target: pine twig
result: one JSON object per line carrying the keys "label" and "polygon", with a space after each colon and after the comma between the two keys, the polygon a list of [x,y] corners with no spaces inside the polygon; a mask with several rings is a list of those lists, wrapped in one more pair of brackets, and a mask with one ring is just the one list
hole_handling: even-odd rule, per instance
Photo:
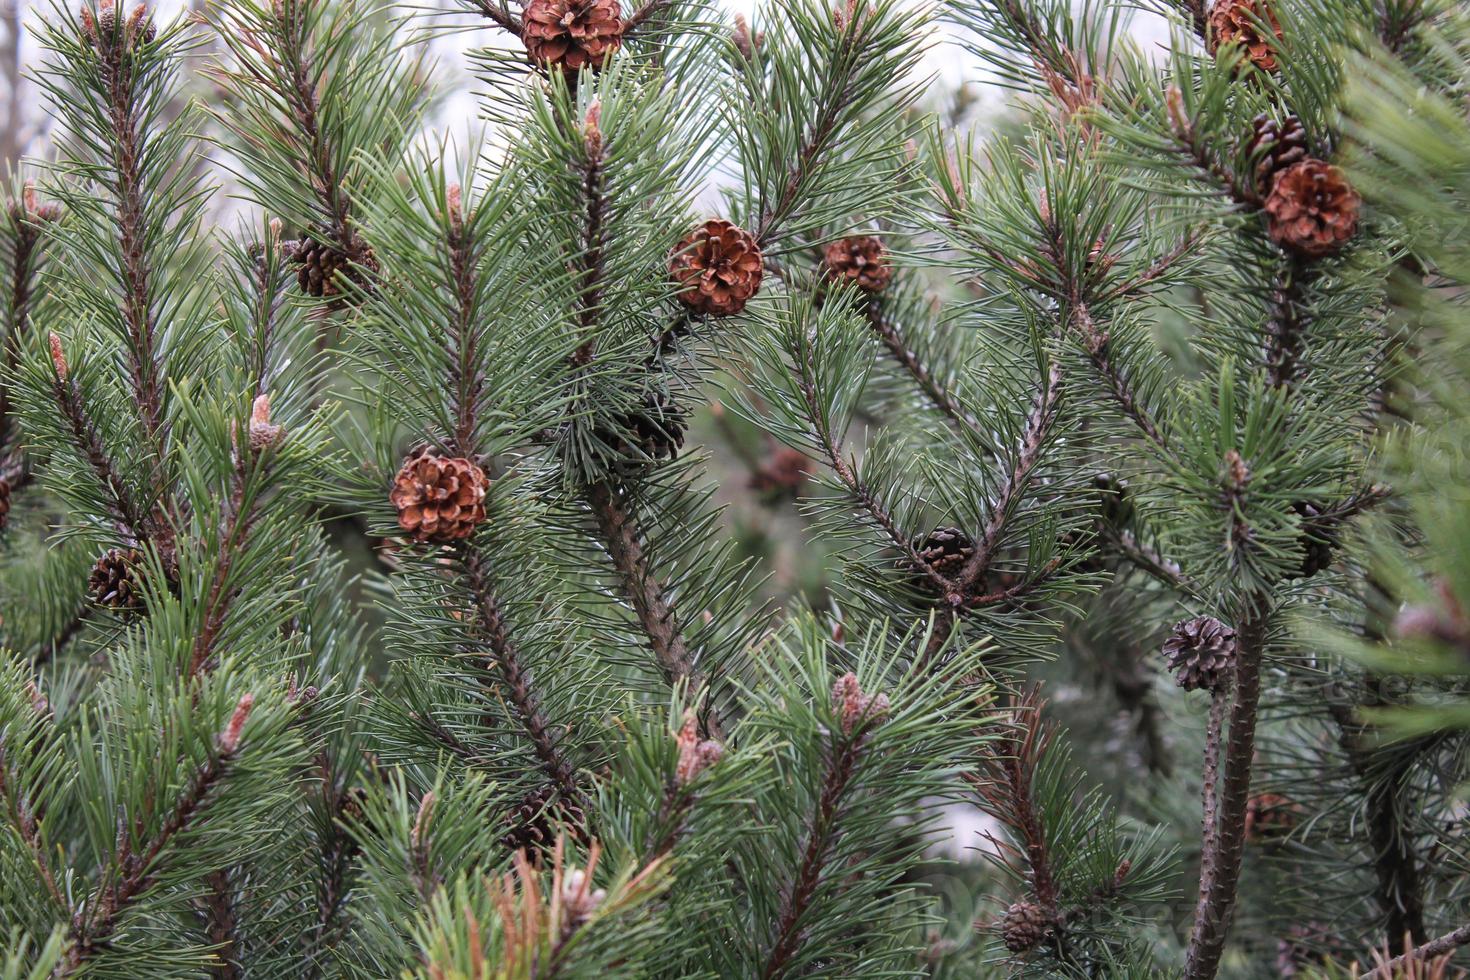
{"label": "pine twig", "polygon": [[156,880],[165,862],[167,849],[178,835],[190,827],[195,819],[207,805],[215,788],[224,779],[239,751],[241,732],[255,700],[248,692],[240,700],[208,759],[199,767],[155,834],[138,853],[133,851],[125,822],[120,819],[116,877],[107,876],[72,920],[71,931],[72,943],[64,963],[58,969],[58,977],[70,977],[80,972],[93,957],[104,949],[116,929],[118,919]]}
{"label": "pine twig", "polygon": [[202,899],[208,939],[215,948],[214,953],[219,962],[211,967],[210,974],[213,980],[240,980],[244,975],[236,959],[238,939],[238,926],[235,897],[227,869],[221,869],[206,876],[205,880],[208,891]]}
{"label": "pine twig", "polygon": [[1382,964],[1362,977],[1361,980],[1390,980],[1400,975],[1400,971],[1415,962],[1431,960],[1452,952],[1462,946],[1470,945],[1470,923],[1411,950]]}
{"label": "pine twig", "polygon": [[933,406],[955,426],[967,432],[977,432],[979,427],[949,391],[934,375],[904,338],[898,325],[886,315],[880,297],[872,296],[866,299],[863,310],[869,325],[901,368],[906,371]]}
{"label": "pine twig", "polygon": [[777,980],[788,975],[790,961],[799,947],[802,933],[801,922],[815,896],[835,838],[840,810],[861,755],[862,737],[843,738],[830,754],[824,767],[821,792],[808,831],[800,862],[793,880],[783,898],[776,934],[759,976],[763,980]]}
{"label": "pine twig", "polygon": [[1223,774],[1219,786],[1215,834],[1203,841],[1202,867],[1209,873],[1202,875],[1200,894],[1186,956],[1185,980],[1211,980],[1218,970],[1237,897],[1237,889],[1243,857],[1245,819],[1249,795],[1260,687],[1260,669],[1269,627],[1270,611],[1267,598],[1254,595],[1238,632],[1233,692],[1228,711],[1228,735],[1224,744]]}
{"label": "pine twig", "polygon": [[512,707],[530,742],[542,770],[553,781],[563,798],[586,809],[587,805],[576,777],[576,770],[553,734],[551,723],[524,667],[520,652],[513,643],[498,600],[493,589],[491,573],[483,556],[471,546],[464,546],[460,558],[466,582],[476,605],[479,631],[489,648],[488,662],[500,675]]}
{"label": "pine twig", "polygon": [[[704,679],[688,646],[676,610],[669,601],[667,587],[657,578],[649,561],[633,500],[627,492],[603,479],[586,488],[586,498],[601,539],[629,602],[653,652],[659,668],[670,685],[684,684],[691,690],[702,686]],[[714,738],[718,731],[718,720],[711,717],[707,734]]]}

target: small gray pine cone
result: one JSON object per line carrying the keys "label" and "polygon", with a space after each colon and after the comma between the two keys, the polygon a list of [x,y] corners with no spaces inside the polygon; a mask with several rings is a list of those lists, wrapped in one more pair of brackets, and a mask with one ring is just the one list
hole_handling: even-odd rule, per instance
{"label": "small gray pine cone", "polygon": [[1310,156],[1307,133],[1300,119],[1292,114],[1280,122],[1262,113],[1252,120],[1252,132],[1245,146],[1245,159],[1253,168],[1256,192],[1263,199],[1270,194],[1277,174]]}
{"label": "small gray pine cone", "polygon": [[1012,904],[1006,911],[1001,922],[1001,934],[1008,951],[1019,953],[1032,949],[1041,943],[1053,928],[1053,923],[1040,906],[1027,900]]}
{"label": "small gray pine cone", "polygon": [[120,612],[136,612],[142,608],[143,602],[140,578],[143,553],[137,548],[128,549],[112,548],[105,552],[95,563],[89,577],[89,594],[97,604]]}
{"label": "small gray pine cone", "polygon": [[1234,630],[1213,617],[1202,616],[1177,623],[1162,647],[1168,667],[1174,671],[1178,685],[1185,690],[1204,689],[1214,691],[1222,684],[1234,665],[1236,652],[1236,634]]}
{"label": "small gray pine cone", "polygon": [[931,531],[926,537],[915,539],[914,548],[925,562],[939,574],[948,577],[954,577],[964,568],[974,554],[974,542],[961,530],[954,527],[941,527]]}

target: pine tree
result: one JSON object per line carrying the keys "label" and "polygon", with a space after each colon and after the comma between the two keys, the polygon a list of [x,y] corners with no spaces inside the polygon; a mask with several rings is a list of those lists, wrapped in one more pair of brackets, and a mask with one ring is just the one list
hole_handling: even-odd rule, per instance
{"label": "pine tree", "polygon": [[[195,18],[89,0],[46,17],[35,75],[56,123],[53,160],[12,184],[0,229],[0,644],[0,917],[4,976],[367,977],[1395,976],[1453,967],[1470,909],[1459,795],[1466,748],[1463,428],[1467,27],[1465,12],[1438,0],[1161,0],[1168,51],[1141,48],[1124,4],[953,0],[932,11],[891,0],[769,0],[751,21],[675,0],[466,0],[450,15],[344,0],[220,0]],[[725,509],[720,437],[730,437],[764,506],[789,509],[825,579],[820,596],[783,593]],[[922,72],[937,31],[959,40],[1015,105],[985,134],[937,108]],[[430,45],[473,25],[493,39],[470,53],[482,125],[434,131],[443,99]],[[209,109],[183,95],[202,48]],[[232,226],[208,219],[231,190],[243,209]]]}

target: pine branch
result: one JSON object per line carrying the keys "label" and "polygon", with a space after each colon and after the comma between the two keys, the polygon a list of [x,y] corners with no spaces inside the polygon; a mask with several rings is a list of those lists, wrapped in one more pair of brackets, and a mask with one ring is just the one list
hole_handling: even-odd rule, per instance
{"label": "pine branch", "polygon": [[1304,345],[1304,335],[1311,319],[1303,307],[1303,294],[1310,281],[1317,276],[1313,267],[1301,258],[1289,258],[1272,283],[1266,327],[1266,340],[1263,357],[1269,384],[1275,389],[1289,386],[1297,374]]}
{"label": "pine branch", "polygon": [[[1403,826],[1400,783],[1408,774],[1408,765],[1394,766],[1394,771],[1387,773],[1377,771],[1373,763],[1373,743],[1367,726],[1357,720],[1353,711],[1344,700],[1334,699],[1328,705],[1329,713],[1338,727],[1338,740],[1359,780],[1367,787],[1365,803],[1369,843],[1377,884],[1377,902],[1385,920],[1385,941],[1391,949],[1408,936],[1412,942],[1423,943],[1429,938],[1424,918],[1424,898],[1418,858],[1407,836],[1409,830]],[[1378,706],[1386,702],[1382,694],[1382,678],[1370,673],[1364,680],[1369,696],[1364,705]]]}
{"label": "pine branch", "polygon": [[1015,457],[997,492],[987,521],[977,538],[973,554],[955,582],[962,594],[968,595],[977,583],[983,581],[991,563],[1000,546],[1008,523],[1029,484],[1029,476],[1039,461],[1053,425],[1057,417],[1062,393],[1062,374],[1060,365],[1053,363],[1038,390],[1020,438]]}
{"label": "pine branch", "polygon": [[4,739],[0,737],[0,800],[4,803],[6,816],[29,852],[48,895],[59,910],[70,907],[58,886],[50,865],[50,860],[40,834],[39,817],[25,797],[23,789],[19,786],[17,775],[9,764]]}
{"label": "pine branch", "polygon": [[511,12],[504,0],[471,0],[473,8],[483,16],[492,21],[506,32],[520,38],[523,28],[521,19]]}
{"label": "pine branch", "polygon": [[164,370],[158,343],[152,283],[155,273],[149,252],[150,218],[144,206],[149,193],[141,170],[147,149],[141,127],[146,108],[140,104],[137,78],[128,42],[108,40],[97,45],[101,50],[101,75],[106,89],[113,144],[111,150],[117,192],[116,219],[121,276],[123,281],[122,312],[128,335],[127,351],[132,385],[147,435],[154,441],[160,473],[167,454],[167,424],[163,409]]}
{"label": "pine branch", "polygon": [[577,261],[580,268],[579,323],[584,338],[572,356],[573,367],[581,367],[591,363],[596,347],[595,329],[600,321],[604,275],[605,226],[608,204],[604,185],[605,177],[602,136],[599,127],[600,103],[594,103],[586,115],[583,141],[587,156],[582,172],[582,194],[584,205],[582,242],[583,247]]}
{"label": "pine branch", "polygon": [[898,325],[884,313],[881,297],[871,296],[865,300],[863,311],[870,326],[893,358],[909,375],[935,408],[957,427],[972,433],[979,430],[974,421],[953,396],[938,380],[905,340]]}
{"label": "pine branch", "polygon": [[[311,930],[311,950],[334,949],[349,926],[343,913],[349,889],[348,877],[358,845],[340,825],[354,801],[354,795],[339,785],[337,776],[327,753],[323,752],[318,756],[323,799],[329,817],[320,855],[325,866],[325,873],[316,879],[318,887],[316,919]],[[323,974],[323,956],[311,954],[309,976],[313,980]]]}
{"label": "pine branch", "polygon": [[236,913],[236,900],[227,869],[221,869],[205,876],[207,891],[202,900],[206,927],[206,934],[211,944],[216,947],[214,954],[219,963],[211,967],[210,974],[213,980],[240,980],[244,975],[236,959],[238,939],[238,923]]}
{"label": "pine branch", "polygon": [[230,587],[230,572],[245,547],[251,530],[259,516],[260,494],[252,481],[263,478],[269,471],[268,457],[258,457],[248,449],[237,447],[237,454],[250,453],[251,463],[247,464],[243,455],[237,455],[230,495],[225,506],[220,537],[207,591],[204,598],[202,623],[192,646],[188,670],[188,677],[194,677],[211,667],[215,646],[226,619],[240,590]]}
{"label": "pine branch", "polygon": [[27,329],[35,275],[39,257],[37,246],[41,237],[35,209],[22,202],[8,201],[6,206],[11,242],[7,282],[9,289],[4,323],[0,325],[0,407],[0,463],[4,460],[13,439],[8,378],[13,377],[19,365],[22,339]]}
{"label": "pine branch", "polygon": [[1109,349],[1109,335],[1097,326],[1086,303],[1079,303],[1074,312],[1073,325],[1098,376],[1104,383],[1118,408],[1125,417],[1132,421],[1147,440],[1159,451],[1167,455],[1173,453],[1169,441],[1142,401],[1126,371],[1112,359]]}
{"label": "pine branch", "polygon": [[797,353],[798,382],[809,419],[814,428],[817,442],[832,469],[849,494],[869,515],[913,568],[921,572],[951,607],[957,606],[964,600],[956,584],[938,572],[922,555],[910,536],[905,534],[877,493],[860,478],[844,455],[841,439],[832,429],[822,409],[815,375],[814,346],[803,337],[802,347]]}
{"label": "pine branch", "polygon": [[485,382],[479,363],[480,332],[476,323],[476,256],[471,252],[472,240],[466,233],[458,185],[449,190],[450,227],[446,245],[455,298],[449,333],[450,354],[454,358],[449,386],[453,393],[452,414],[455,420],[455,430],[449,444],[453,455],[476,459],[480,456],[475,444],[479,413]]}
{"label": "pine branch", "polygon": [[479,632],[489,647],[488,661],[500,675],[510,702],[530,741],[541,768],[552,781],[564,799],[585,809],[587,805],[576,777],[576,771],[552,733],[552,726],[522,662],[521,654],[512,641],[492,585],[492,577],[485,560],[476,549],[467,545],[461,549],[460,560],[466,583],[476,604]]}
{"label": "pine branch", "polygon": [[[633,501],[627,492],[605,479],[586,488],[586,497],[601,539],[639,623],[651,646],[660,670],[671,686],[683,684],[693,691],[703,685],[704,680],[687,645],[676,611],[667,598],[667,588],[657,577],[649,562]],[[719,720],[710,718],[707,735],[713,736],[718,733]]]}
{"label": "pine branch", "polygon": [[1412,969],[1414,964],[1434,959],[1452,952],[1462,946],[1470,944],[1470,923],[1433,940],[1425,943],[1402,955],[1389,960],[1363,976],[1360,980],[1391,980],[1402,975],[1405,969]]}
{"label": "pine branch", "polygon": [[52,379],[53,396],[71,435],[74,447],[87,462],[107,495],[109,515],[125,538],[138,543],[149,540],[154,529],[152,516],[136,503],[122,476],[120,470],[104,445],[97,427],[86,410],[80,386],[69,374],[59,338],[53,333],[50,338],[51,352],[55,372]]}
{"label": "pine branch", "polygon": [[1228,735],[1224,748],[1223,774],[1218,795],[1218,815],[1215,833],[1203,841],[1201,889],[1186,957],[1185,980],[1211,980],[1218,971],[1236,900],[1243,854],[1245,820],[1250,787],[1260,687],[1260,669],[1269,627],[1270,609],[1267,598],[1258,595],[1251,598],[1244,620],[1238,630],[1233,690],[1228,713]]}
{"label": "pine branch", "polygon": [[253,705],[253,696],[247,693],[240,700],[208,759],[196,771],[155,834],[138,852],[134,852],[125,821],[120,820],[116,878],[108,874],[74,917],[71,926],[72,945],[58,977],[69,977],[81,972],[95,955],[105,950],[121,916],[154,884],[167,862],[168,849],[178,835],[190,828],[209,802],[215,790],[228,774],[239,750],[242,729]]}
{"label": "pine branch", "polygon": [[861,736],[855,738],[844,738],[831,749],[825,762],[820,796],[808,830],[800,864],[793,879],[784,895],[775,938],[759,975],[762,980],[775,980],[788,975],[791,960],[799,948],[802,935],[802,920],[809,908],[821,879],[837,833],[842,806],[861,754],[862,740]]}

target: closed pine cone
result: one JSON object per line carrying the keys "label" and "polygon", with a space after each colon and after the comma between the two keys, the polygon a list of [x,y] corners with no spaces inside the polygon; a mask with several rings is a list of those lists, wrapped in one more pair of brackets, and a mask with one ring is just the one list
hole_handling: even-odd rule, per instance
{"label": "closed pine cone", "polygon": [[537,62],[549,68],[564,68],[573,72],[584,66],[600,67],[608,54],[617,50],[621,43],[623,27],[618,0],[532,0],[524,8],[522,38],[529,54]]}
{"label": "closed pine cone", "polygon": [[1008,951],[1019,953],[1032,949],[1041,943],[1052,929],[1052,923],[1042,908],[1034,903],[1025,901],[1012,904],[1006,911],[1001,921],[1001,934]]}
{"label": "closed pine cone", "polygon": [[675,457],[683,442],[688,423],[687,414],[671,397],[661,392],[650,391],[645,395],[642,407],[618,418],[618,429],[599,428],[594,432],[602,442],[634,465]]}
{"label": "closed pine cone", "polygon": [[1244,826],[1246,839],[1252,842],[1260,842],[1286,836],[1294,829],[1300,816],[1300,808],[1286,797],[1273,793],[1262,793],[1248,798]]}
{"label": "closed pine cone", "polygon": [[485,473],[479,466],[465,458],[441,456],[426,447],[419,447],[407,458],[395,478],[389,498],[398,512],[399,525],[416,540],[422,542],[446,542],[468,538],[485,518],[484,499],[488,483]]}
{"label": "closed pine cone", "polygon": [[[1209,17],[1212,52],[1227,44],[1239,44],[1251,62],[1263,71],[1274,72],[1277,66],[1273,48],[1274,42],[1282,38],[1281,26],[1269,4],[1258,0],[1216,0]],[[1261,34],[1257,21],[1266,21],[1275,37],[1266,37]]]}
{"label": "closed pine cone", "polygon": [[360,242],[355,256],[350,256],[340,250],[306,236],[290,248],[290,257],[298,265],[297,275],[299,287],[303,292],[316,297],[332,297],[344,292],[339,280],[339,275],[361,285],[365,282],[362,272],[354,267],[354,263],[369,272],[377,272],[379,265],[371,248]]}
{"label": "closed pine cone", "polygon": [[156,29],[145,4],[138,4],[118,31],[119,13],[112,0],[100,0],[95,21],[89,8],[82,8],[79,20],[84,39],[101,53],[106,54],[106,49],[121,40],[125,51],[138,46],[139,42],[150,43],[156,38]]}
{"label": "closed pine cone", "polygon": [[1330,567],[1334,558],[1334,546],[1338,543],[1333,520],[1324,516],[1320,507],[1308,501],[1296,501],[1291,505],[1301,520],[1299,526],[1299,541],[1303,557],[1295,577],[1309,578]]}
{"label": "closed pine cone", "polygon": [[557,821],[579,827],[585,824],[585,816],[576,805],[557,799],[551,786],[543,786],[517,802],[504,817],[502,824],[506,829],[500,838],[501,845],[511,851],[534,851],[554,845],[557,837]]}
{"label": "closed pine cone", "polygon": [[1168,667],[1175,671],[1177,684],[1185,690],[1217,690],[1234,665],[1236,649],[1236,635],[1233,629],[1213,617],[1202,616],[1177,623],[1163,647]]}
{"label": "closed pine cone", "polygon": [[785,499],[794,499],[799,495],[810,473],[810,464],[803,452],[790,447],[782,447],[771,454],[767,461],[752,473],[749,485],[764,501],[773,503]]}
{"label": "closed pine cone", "polygon": [[921,558],[938,574],[951,578],[960,573],[974,554],[974,542],[960,529],[953,527],[941,527],[934,530],[925,537],[914,542],[915,548]]}
{"label": "closed pine cone", "polygon": [[103,553],[95,563],[89,577],[89,594],[97,604],[121,612],[136,611],[142,608],[143,602],[140,579],[143,552],[135,548],[127,549],[113,548]]}
{"label": "closed pine cone", "polygon": [[1309,157],[1309,143],[1305,129],[1299,117],[1290,115],[1280,122],[1262,113],[1253,119],[1251,135],[1245,147],[1245,159],[1253,164],[1256,192],[1263,197],[1268,196],[1279,173]]}
{"label": "closed pine cone", "polygon": [[723,219],[710,219],[681,241],[670,258],[669,275],[680,288],[677,294],[680,301],[696,312],[716,316],[734,315],[742,311],[748,300],[758,292],[763,278],[763,258],[755,238],[747,231]]}
{"label": "closed pine cone", "polygon": [[834,281],[851,284],[868,293],[880,293],[886,288],[892,278],[892,270],[887,261],[886,251],[880,239],[874,236],[863,235],[841,239],[827,244],[824,249],[824,265],[828,275]]}
{"label": "closed pine cone", "polygon": [[1287,168],[1278,175],[1264,206],[1268,217],[1268,232],[1272,241],[1286,249],[1308,258],[1320,258],[1336,251],[1356,233],[1361,200],[1339,169],[1320,160],[1309,158]]}

